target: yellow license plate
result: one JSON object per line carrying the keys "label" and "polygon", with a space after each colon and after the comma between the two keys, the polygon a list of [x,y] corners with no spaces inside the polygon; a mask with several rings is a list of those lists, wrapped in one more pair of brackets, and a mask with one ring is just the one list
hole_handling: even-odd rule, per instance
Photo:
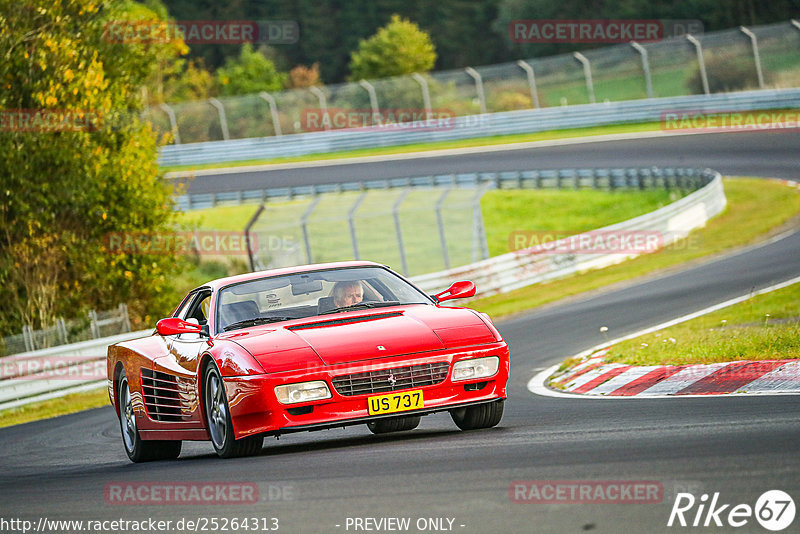
{"label": "yellow license plate", "polygon": [[404,392],[374,396],[367,398],[369,415],[385,414],[390,413],[412,410],[423,408],[423,394],[422,390],[415,390]]}

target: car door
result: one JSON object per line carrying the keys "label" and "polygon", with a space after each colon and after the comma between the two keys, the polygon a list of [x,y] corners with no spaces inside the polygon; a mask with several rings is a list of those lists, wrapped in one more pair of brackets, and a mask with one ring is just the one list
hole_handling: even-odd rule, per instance
{"label": "car door", "polygon": [[[168,354],[155,361],[156,370],[171,376],[167,380],[174,381],[177,394],[177,400],[180,407],[181,421],[202,421],[199,406],[199,390],[200,386],[197,382],[199,359],[203,351],[208,345],[206,336],[196,333],[186,333],[166,337],[168,345]],[[179,311],[177,316],[187,321],[202,325],[208,324],[208,315],[211,296],[211,289],[202,288],[193,294],[186,304]]]}

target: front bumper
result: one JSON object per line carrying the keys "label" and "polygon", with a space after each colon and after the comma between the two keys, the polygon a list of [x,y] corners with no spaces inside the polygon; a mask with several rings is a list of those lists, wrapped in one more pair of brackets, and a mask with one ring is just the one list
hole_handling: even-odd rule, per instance
{"label": "front bumper", "polygon": [[[501,342],[469,348],[358,362],[349,364],[278,373],[224,378],[236,439],[257,434],[272,435],[360,424],[381,418],[411,415],[422,415],[506,398],[506,385],[509,374],[509,358],[507,344]],[[341,395],[332,385],[333,378],[337,376],[368,371],[376,371],[435,362],[448,362],[447,377],[438,384],[407,389],[422,389],[424,398],[424,407],[418,410],[371,416],[367,406],[368,398],[385,392],[347,396]],[[273,389],[279,385],[324,379],[333,395],[328,399],[287,405],[279,404]],[[486,356],[499,356],[500,363],[497,373],[490,377],[452,382],[452,365],[457,361]]]}

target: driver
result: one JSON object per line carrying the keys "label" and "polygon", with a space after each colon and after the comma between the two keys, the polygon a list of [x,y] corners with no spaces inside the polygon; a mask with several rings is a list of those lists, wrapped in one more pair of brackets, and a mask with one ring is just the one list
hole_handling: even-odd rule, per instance
{"label": "driver", "polygon": [[349,281],[344,281],[336,282],[332,289],[331,295],[333,298],[334,306],[338,308],[350,306],[359,303],[363,300],[363,287],[360,281],[356,280]]}

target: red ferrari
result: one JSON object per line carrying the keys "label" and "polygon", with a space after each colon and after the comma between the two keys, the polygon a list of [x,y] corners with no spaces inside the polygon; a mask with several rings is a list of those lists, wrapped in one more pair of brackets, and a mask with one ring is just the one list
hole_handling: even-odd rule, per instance
{"label": "red ferrari", "polygon": [[272,270],[219,279],[189,292],[170,317],[159,321],[152,336],[110,345],[107,358],[109,395],[119,417],[124,449],[133,462],[178,457],[183,440],[210,440],[218,455],[225,458],[255,454],[261,449],[264,437],[364,423],[375,434],[415,429],[423,415],[448,410],[457,426],[464,430],[493,427],[501,421],[509,371],[509,349],[487,315],[465,308],[441,306],[445,300],[474,296],[475,284],[467,281],[456,282],[439,294],[430,296],[387,267],[369,262],[343,262]]}

